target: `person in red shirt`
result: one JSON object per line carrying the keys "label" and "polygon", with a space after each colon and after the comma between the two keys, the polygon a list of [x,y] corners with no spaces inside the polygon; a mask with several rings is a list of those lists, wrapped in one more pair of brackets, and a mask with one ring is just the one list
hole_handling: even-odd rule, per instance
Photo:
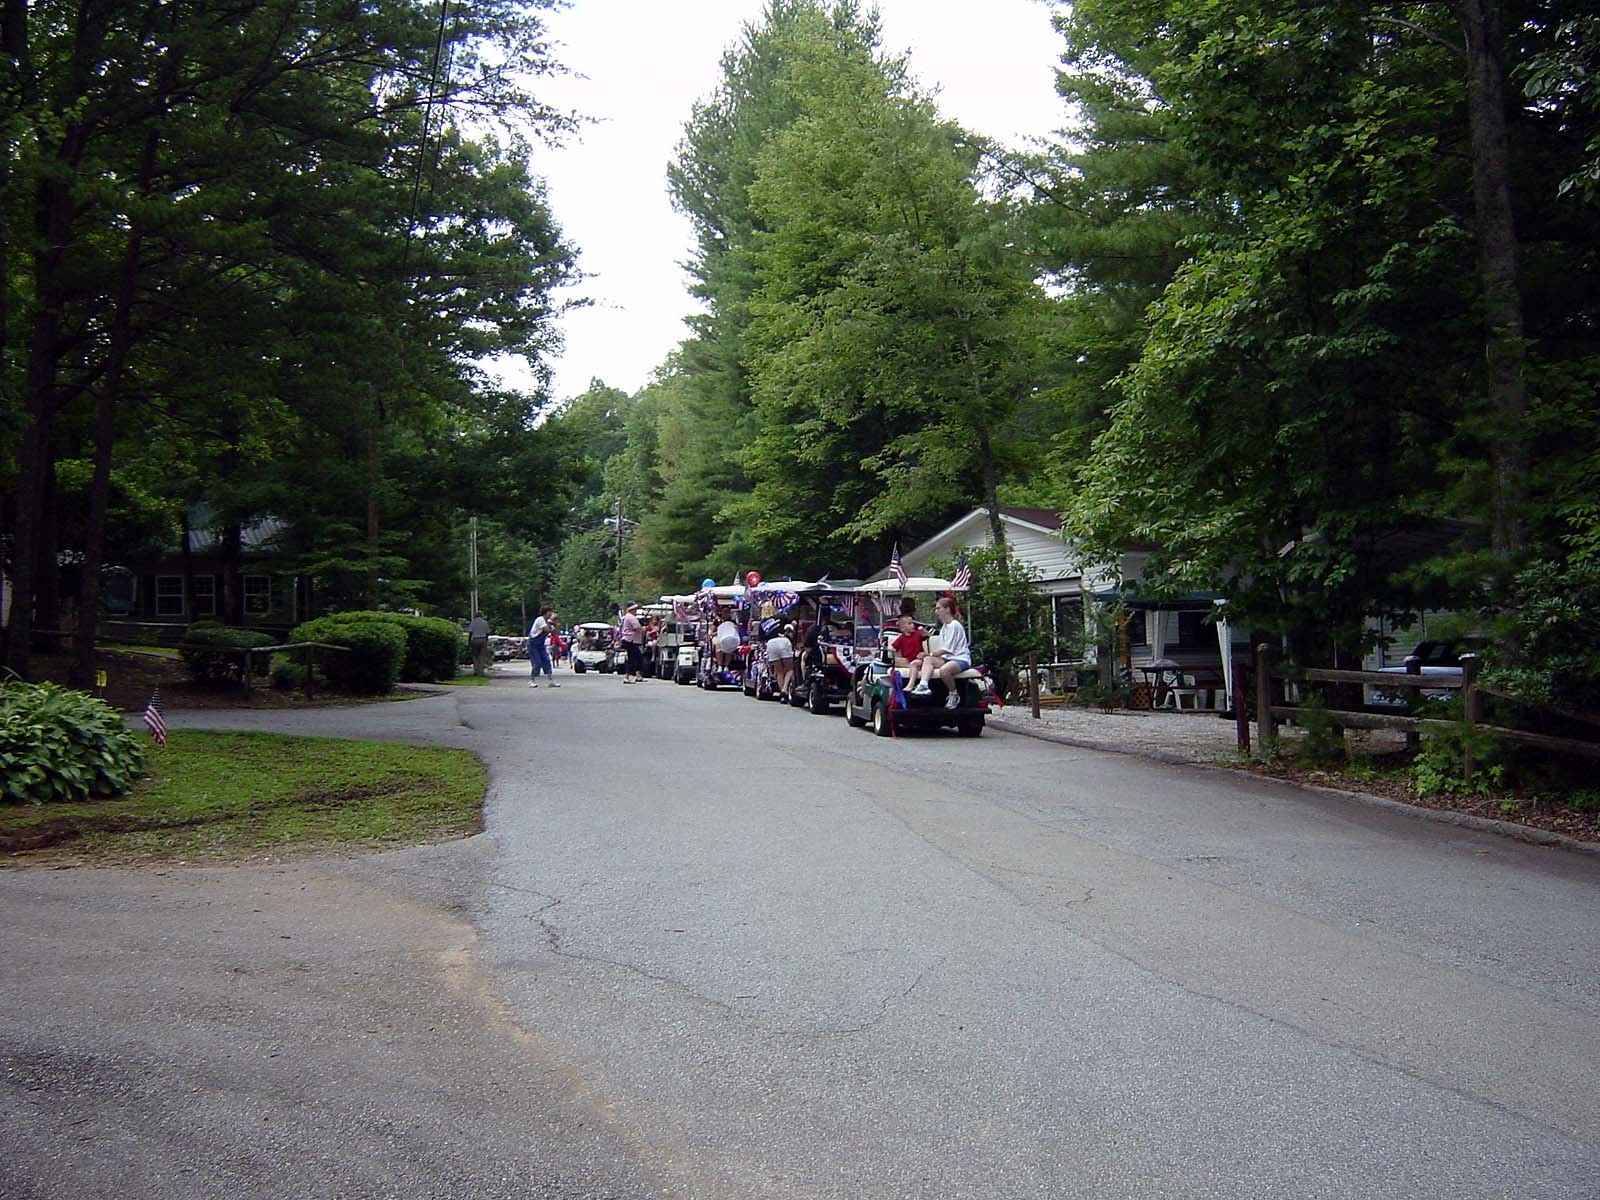
{"label": "person in red shirt", "polygon": [[895,665],[902,668],[915,668],[926,655],[926,639],[924,633],[916,624],[913,617],[904,613],[899,620],[900,633],[889,645],[895,656]]}

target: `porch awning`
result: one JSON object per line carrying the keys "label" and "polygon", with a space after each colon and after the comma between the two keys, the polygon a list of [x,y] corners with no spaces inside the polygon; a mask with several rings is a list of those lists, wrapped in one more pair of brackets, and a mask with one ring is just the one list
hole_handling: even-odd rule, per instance
{"label": "porch awning", "polygon": [[1131,609],[1170,611],[1185,609],[1209,609],[1216,601],[1228,599],[1224,593],[1212,591],[1200,591],[1185,593],[1172,597],[1159,598],[1144,596],[1118,588],[1107,588],[1091,594],[1096,602],[1109,605],[1120,603]]}

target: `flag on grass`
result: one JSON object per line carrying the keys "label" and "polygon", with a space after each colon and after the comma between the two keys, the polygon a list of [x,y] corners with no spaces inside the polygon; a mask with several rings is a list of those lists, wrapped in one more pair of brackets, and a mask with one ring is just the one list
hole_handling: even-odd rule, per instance
{"label": "flag on grass", "polygon": [[971,575],[967,554],[963,551],[958,554],[956,571],[951,583],[954,588],[966,588],[971,586]]}
{"label": "flag on grass", "polygon": [[158,687],[153,693],[144,711],[143,716],[144,723],[157,744],[166,745],[166,726]]}
{"label": "flag on grass", "polygon": [[908,576],[902,561],[897,541],[894,546],[890,567],[892,573],[898,581],[903,590],[906,585]]}

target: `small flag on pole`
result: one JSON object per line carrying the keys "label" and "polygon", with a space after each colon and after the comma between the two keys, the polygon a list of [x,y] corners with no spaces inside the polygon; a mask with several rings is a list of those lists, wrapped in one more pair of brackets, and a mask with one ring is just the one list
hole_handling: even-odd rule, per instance
{"label": "small flag on pole", "polygon": [[909,578],[902,562],[898,542],[894,546],[890,567],[892,573],[898,581],[903,590]]}
{"label": "small flag on pole", "polygon": [[956,571],[952,583],[953,588],[966,588],[971,586],[971,573],[966,553],[963,551],[958,554]]}
{"label": "small flag on pole", "polygon": [[152,736],[159,745],[166,745],[166,727],[158,687],[153,693],[147,705],[143,715],[144,722]]}

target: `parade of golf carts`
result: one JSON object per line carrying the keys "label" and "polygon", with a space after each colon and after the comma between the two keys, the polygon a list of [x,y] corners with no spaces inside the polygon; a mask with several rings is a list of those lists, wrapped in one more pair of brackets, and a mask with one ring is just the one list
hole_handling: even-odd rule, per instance
{"label": "parade of golf carts", "polygon": [[[751,698],[785,704],[821,715],[842,711],[851,727],[867,727],[880,736],[921,729],[954,728],[966,737],[983,733],[993,687],[981,662],[955,672],[952,680],[936,675],[920,691],[914,687],[913,663],[896,655],[893,644],[905,616],[921,631],[932,654],[942,649],[934,609],[940,597],[957,598],[965,589],[945,579],[930,577],[878,580],[765,581],[752,570],[741,583],[721,585],[708,578],[694,594],[664,596],[642,608],[650,632],[644,674],[709,691],[737,689]],[[616,631],[610,624],[594,622],[577,626],[573,670],[613,672]]]}

